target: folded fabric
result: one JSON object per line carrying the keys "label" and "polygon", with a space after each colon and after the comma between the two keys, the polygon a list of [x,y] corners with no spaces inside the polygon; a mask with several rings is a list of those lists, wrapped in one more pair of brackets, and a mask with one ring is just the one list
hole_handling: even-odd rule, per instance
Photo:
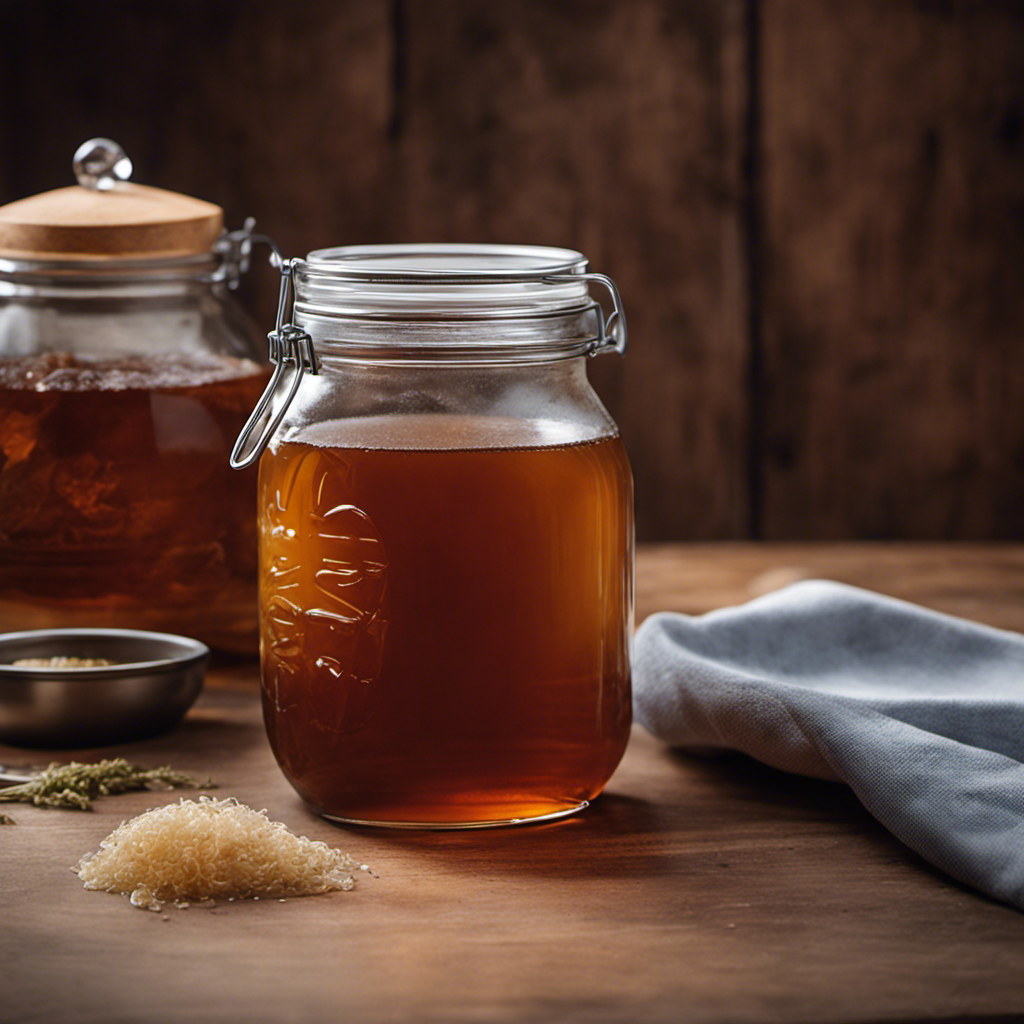
{"label": "folded fabric", "polygon": [[665,612],[648,618],[635,636],[634,704],[636,719],[658,738],[679,747],[737,749],[779,769],[848,783],[868,810],[902,841],[951,876],[1024,910],[1024,645],[1024,636],[975,624],[834,582],[807,580],[740,606],[695,617]]}

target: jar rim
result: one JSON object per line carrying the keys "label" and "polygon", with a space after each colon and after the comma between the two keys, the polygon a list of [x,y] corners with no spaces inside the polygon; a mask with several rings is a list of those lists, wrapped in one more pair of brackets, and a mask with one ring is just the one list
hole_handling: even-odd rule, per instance
{"label": "jar rim", "polygon": [[313,250],[300,263],[306,272],[347,281],[388,284],[482,284],[541,282],[552,275],[585,273],[588,261],[582,253],[572,249],[542,246],[481,243],[412,243],[403,244],[350,245]]}
{"label": "jar rim", "polygon": [[467,320],[539,317],[591,308],[594,304],[588,290],[587,259],[575,250],[537,246],[465,243],[418,243],[344,246],[313,251],[303,260],[292,261],[296,317],[316,315],[337,318],[370,318],[404,322],[426,318]]}
{"label": "jar rim", "polygon": [[115,284],[162,277],[215,277],[225,262],[212,252],[172,257],[81,260],[37,259],[0,257],[0,279],[31,281],[63,281],[93,284],[110,281]]}

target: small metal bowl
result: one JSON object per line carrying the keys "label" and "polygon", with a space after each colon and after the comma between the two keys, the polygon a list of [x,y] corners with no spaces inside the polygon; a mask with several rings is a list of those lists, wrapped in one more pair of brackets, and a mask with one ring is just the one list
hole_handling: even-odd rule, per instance
{"label": "small metal bowl", "polygon": [[[199,641],[176,635],[132,630],[75,628],[31,631],[0,634],[0,741],[17,746],[60,748],[103,746],[151,737],[175,727],[201,691],[209,649]],[[115,664],[87,667],[15,666],[15,660],[52,658],[105,659]]]}

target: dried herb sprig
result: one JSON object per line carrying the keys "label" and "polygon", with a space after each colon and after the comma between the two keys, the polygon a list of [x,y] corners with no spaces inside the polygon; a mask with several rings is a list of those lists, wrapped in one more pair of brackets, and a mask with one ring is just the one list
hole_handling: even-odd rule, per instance
{"label": "dried herb sprig", "polygon": [[74,762],[64,765],[53,763],[28,782],[0,789],[0,802],[22,802],[44,807],[91,810],[91,799],[133,790],[168,790],[176,788],[208,789],[217,787],[210,779],[202,781],[186,774],[173,771],[168,767],[148,769],[133,765],[120,757],[89,764]]}
{"label": "dried herb sprig", "polygon": [[0,826],[7,825],[14,825],[15,823],[14,819],[5,814],[0,813]]}

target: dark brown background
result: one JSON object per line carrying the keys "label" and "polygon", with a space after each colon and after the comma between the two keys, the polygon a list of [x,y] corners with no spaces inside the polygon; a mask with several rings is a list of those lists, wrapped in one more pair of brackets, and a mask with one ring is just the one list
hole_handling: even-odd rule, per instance
{"label": "dark brown background", "polygon": [[[591,376],[622,428],[636,470],[640,538],[1019,538],[1024,527],[1024,3],[944,0],[176,0],[64,2],[0,0],[0,202],[70,182],[70,155],[85,138],[106,134],[122,142],[136,164],[135,179],[219,201],[233,226],[252,213],[289,255],[332,244],[397,240],[487,240],[578,247],[621,285],[633,342],[627,360],[596,359]],[[250,300],[268,317],[270,279]]]}

